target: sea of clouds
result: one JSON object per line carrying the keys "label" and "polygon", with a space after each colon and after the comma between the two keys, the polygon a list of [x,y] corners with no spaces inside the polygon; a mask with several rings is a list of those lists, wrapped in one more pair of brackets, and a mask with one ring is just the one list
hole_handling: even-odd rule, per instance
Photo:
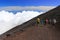
{"label": "sea of clouds", "polygon": [[42,14],[43,12],[31,11],[27,11],[17,12],[15,15],[13,12],[3,11],[5,10],[1,11],[0,12],[0,35],[15,27],[24,23],[25,22],[26,22],[35,17]]}

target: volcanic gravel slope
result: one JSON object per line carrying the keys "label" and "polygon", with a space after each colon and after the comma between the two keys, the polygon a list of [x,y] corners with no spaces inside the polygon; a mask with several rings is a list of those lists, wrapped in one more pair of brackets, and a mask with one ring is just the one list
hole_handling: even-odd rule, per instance
{"label": "volcanic gravel slope", "polygon": [[47,25],[42,25],[44,26],[40,25],[39,27],[36,25],[32,26],[29,27],[24,29],[24,31],[20,32],[16,32],[16,33],[3,39],[4,40],[60,40],[60,31],[53,26]]}

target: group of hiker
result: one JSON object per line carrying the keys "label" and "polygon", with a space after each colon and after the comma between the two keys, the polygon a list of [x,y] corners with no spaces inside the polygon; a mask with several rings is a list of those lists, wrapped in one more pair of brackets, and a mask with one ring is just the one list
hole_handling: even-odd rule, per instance
{"label": "group of hiker", "polygon": [[56,24],[57,20],[55,18],[51,19],[45,18],[47,19],[43,19],[37,18],[37,24],[41,24],[45,25],[46,24],[52,24],[52,25]]}

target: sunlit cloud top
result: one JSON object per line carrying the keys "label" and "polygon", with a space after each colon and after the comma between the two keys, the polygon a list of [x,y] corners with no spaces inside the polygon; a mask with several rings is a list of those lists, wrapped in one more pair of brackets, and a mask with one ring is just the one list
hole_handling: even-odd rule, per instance
{"label": "sunlit cloud top", "polygon": [[4,11],[0,11],[0,35],[15,27],[24,23],[25,22],[26,22],[37,16],[42,14],[44,12],[40,12],[30,11],[26,11],[18,12],[15,14],[11,13],[13,12]]}
{"label": "sunlit cloud top", "polygon": [[[10,30],[15,27],[24,23],[25,22],[26,22],[39,15],[43,14],[45,12],[41,12],[35,11],[34,10],[40,10],[47,11],[52,9],[56,7],[54,6],[8,6],[6,7],[0,7],[0,35],[8,31],[9,30]],[[23,12],[18,12],[15,14],[12,12],[8,12],[10,11],[14,11],[12,10],[17,11],[23,10],[21,11]],[[29,11],[29,10],[33,10],[32,11]],[[28,10],[27,12],[26,10],[27,10]],[[22,18],[23,18],[23,19],[22,20]]]}
{"label": "sunlit cloud top", "polygon": [[47,11],[52,9],[56,7],[57,6],[9,6],[5,7],[0,7],[0,11],[1,10],[11,11],[16,10],[14,11],[18,10],[16,11],[21,10],[38,10]]}

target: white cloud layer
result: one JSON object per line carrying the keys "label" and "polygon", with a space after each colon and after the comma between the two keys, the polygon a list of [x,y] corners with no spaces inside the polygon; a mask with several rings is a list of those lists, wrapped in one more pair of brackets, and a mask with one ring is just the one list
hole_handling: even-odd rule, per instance
{"label": "white cloud layer", "polygon": [[57,6],[8,6],[6,7],[0,7],[0,10],[5,10],[9,11],[16,10],[40,10],[47,11],[52,9],[56,7]]}
{"label": "white cloud layer", "polygon": [[39,15],[43,13],[44,12],[41,12],[29,11],[18,12],[15,14],[11,13],[13,12],[4,11],[0,11],[0,35],[13,28],[17,26],[18,25],[20,25],[25,22]]}

